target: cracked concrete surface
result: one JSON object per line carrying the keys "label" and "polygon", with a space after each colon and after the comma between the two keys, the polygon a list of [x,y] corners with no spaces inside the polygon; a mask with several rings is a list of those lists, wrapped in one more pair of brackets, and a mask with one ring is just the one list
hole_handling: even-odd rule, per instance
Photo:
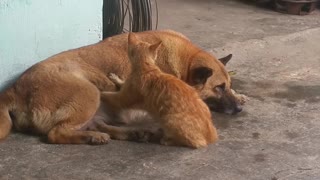
{"label": "cracked concrete surface", "polygon": [[5,142],[0,143],[0,179],[140,179],[207,179],[230,180],[320,180],[320,55],[320,15],[319,10],[307,16],[294,16],[282,14],[234,0],[178,0],[172,1],[164,0],[158,2],[160,10],[160,28],[171,28],[182,32],[192,39],[195,43],[218,56],[234,53],[234,57],[227,66],[228,70],[234,70],[233,83],[235,90],[250,97],[243,112],[235,116],[231,116],[214,113],[214,120],[220,136],[220,142],[203,149],[195,150],[178,147],[167,147],[153,144],[113,141],[103,146],[75,145],[51,145],[41,142],[39,138],[17,133],[12,133]]}

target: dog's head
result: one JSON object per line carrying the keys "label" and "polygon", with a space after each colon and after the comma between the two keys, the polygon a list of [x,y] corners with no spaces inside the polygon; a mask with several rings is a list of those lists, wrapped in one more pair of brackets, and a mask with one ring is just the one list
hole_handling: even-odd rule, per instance
{"label": "dog's head", "polygon": [[229,114],[235,114],[243,110],[240,103],[233,93],[231,89],[231,79],[228,73],[225,68],[226,63],[232,58],[231,54],[225,57],[218,60],[209,54],[203,51],[200,51],[191,58],[189,68],[189,73],[187,81],[191,85],[198,91],[202,99],[206,102],[210,109],[214,111],[221,112]]}

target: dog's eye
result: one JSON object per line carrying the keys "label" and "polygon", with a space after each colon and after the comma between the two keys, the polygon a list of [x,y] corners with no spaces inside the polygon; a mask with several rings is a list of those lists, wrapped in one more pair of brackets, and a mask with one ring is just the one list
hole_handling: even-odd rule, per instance
{"label": "dog's eye", "polygon": [[221,92],[225,90],[225,85],[227,84],[223,83],[219,85],[214,88],[218,91]]}

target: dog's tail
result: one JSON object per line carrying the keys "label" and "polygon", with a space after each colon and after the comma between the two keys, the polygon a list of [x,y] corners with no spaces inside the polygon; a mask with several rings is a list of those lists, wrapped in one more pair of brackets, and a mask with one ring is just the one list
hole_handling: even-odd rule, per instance
{"label": "dog's tail", "polygon": [[2,140],[10,133],[12,126],[12,121],[10,116],[9,113],[15,106],[15,102],[13,89],[11,88],[10,88],[5,91],[1,93],[0,94],[0,140]]}

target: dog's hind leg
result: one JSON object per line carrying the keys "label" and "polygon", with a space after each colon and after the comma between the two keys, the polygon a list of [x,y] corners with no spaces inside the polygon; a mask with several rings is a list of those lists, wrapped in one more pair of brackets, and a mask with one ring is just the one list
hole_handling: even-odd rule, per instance
{"label": "dog's hind leg", "polygon": [[105,110],[112,116],[117,115],[124,109],[130,108],[132,105],[137,104],[139,103],[139,99],[141,99],[138,95],[136,96],[129,96],[130,93],[128,93],[129,89],[121,89],[121,91],[119,92],[101,92],[100,98],[103,103],[109,108]]}
{"label": "dog's hind leg", "polygon": [[99,105],[100,99],[99,95],[99,91],[94,85],[87,81],[82,81],[82,80],[66,87],[65,91],[70,90],[66,88],[73,88],[73,90],[66,93],[65,97],[61,98],[61,102],[58,108],[52,115],[52,119],[55,119],[56,124],[54,126],[48,133],[48,142],[56,144],[103,144],[107,143],[110,138],[108,134],[100,132],[82,130],[85,125],[89,123],[92,119]]}
{"label": "dog's hind leg", "polygon": [[108,134],[94,131],[87,131],[75,130],[73,125],[69,126],[65,124],[60,124],[51,129],[48,135],[48,139],[49,143],[58,144],[90,144],[94,145],[105,144],[110,140],[110,138]]}

